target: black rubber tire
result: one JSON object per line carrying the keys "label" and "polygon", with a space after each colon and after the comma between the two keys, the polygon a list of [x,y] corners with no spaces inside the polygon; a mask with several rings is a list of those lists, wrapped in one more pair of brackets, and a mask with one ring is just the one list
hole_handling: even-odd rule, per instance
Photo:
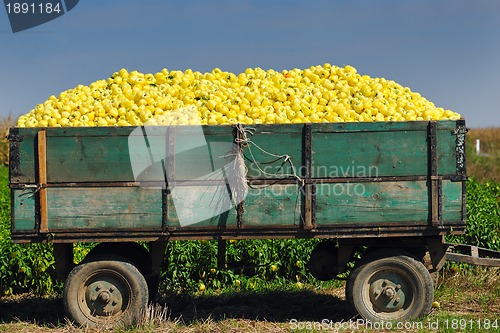
{"label": "black rubber tire", "polygon": [[127,326],[136,323],[148,304],[148,286],[143,276],[136,267],[123,258],[112,256],[98,256],[89,259],[74,268],[67,277],[63,293],[63,303],[67,315],[78,324],[85,327],[109,327],[117,325],[123,325]]}
{"label": "black rubber tire", "polygon": [[346,298],[355,311],[364,319],[374,322],[383,321],[401,321],[420,318],[428,314],[431,310],[434,294],[434,286],[430,274],[422,263],[408,256],[402,255],[389,255],[386,250],[379,253],[373,253],[360,263],[351,273],[346,285]]}
{"label": "black rubber tire", "polygon": [[101,243],[90,250],[84,261],[92,260],[98,256],[115,256],[124,258],[131,263],[144,275],[148,274],[151,270],[151,261],[149,251],[139,244],[134,242],[119,242],[117,243],[111,242]]}
{"label": "black rubber tire", "polygon": [[135,266],[145,277],[148,285],[149,295],[149,300],[154,301],[158,293],[158,288],[160,283],[160,279],[159,275],[151,275],[151,259],[149,251],[139,244],[134,242],[124,242],[122,243],[100,243],[90,251],[84,261],[90,260],[98,256],[108,255],[118,256],[124,258]]}

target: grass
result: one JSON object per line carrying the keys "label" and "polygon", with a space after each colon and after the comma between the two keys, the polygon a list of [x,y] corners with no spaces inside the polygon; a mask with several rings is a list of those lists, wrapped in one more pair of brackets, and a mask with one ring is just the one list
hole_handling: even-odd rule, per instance
{"label": "grass", "polygon": [[[325,328],[332,328],[336,332],[429,332],[494,332],[499,330],[492,327],[500,316],[500,269],[487,269],[473,267],[457,271],[450,269],[446,270],[435,294],[435,300],[440,303],[440,307],[433,310],[430,315],[422,320],[403,323],[403,330],[394,323],[387,322],[380,328],[361,321],[348,309],[344,296],[343,282],[320,290],[308,284],[299,289],[292,283],[255,291],[243,292],[225,291],[221,293],[210,291],[194,294],[164,295],[147,310],[141,323],[135,327],[119,327],[110,331],[115,332],[178,332],[182,333],[195,332],[213,332],[217,333],[240,332],[296,332],[309,327],[316,328],[308,331],[325,331]],[[20,331],[29,332],[105,332],[104,328],[92,330],[78,327],[65,319],[61,298],[57,295],[46,297],[36,297],[27,295],[0,298],[0,332]],[[490,330],[485,327],[486,323],[490,325]]]}

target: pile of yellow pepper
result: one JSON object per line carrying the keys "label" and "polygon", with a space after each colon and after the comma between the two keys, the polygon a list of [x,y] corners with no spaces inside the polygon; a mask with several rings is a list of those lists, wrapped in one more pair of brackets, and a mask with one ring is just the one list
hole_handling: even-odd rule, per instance
{"label": "pile of yellow pepper", "polygon": [[236,74],[215,68],[211,72],[203,73],[189,69],[184,72],[164,69],[154,74],[122,70],[112,74],[110,78],[93,82],[89,86],[81,85],[61,93],[58,97],[52,96],[18,119],[17,127],[116,126],[164,125],[264,124],[274,124],[318,122],[367,122],[460,119],[460,115],[452,111],[437,107],[419,94],[391,80],[360,75],[353,66],[339,67],[327,64],[302,69],[284,70],[280,72],[271,69],[266,71],[260,68],[247,68],[244,73]]}

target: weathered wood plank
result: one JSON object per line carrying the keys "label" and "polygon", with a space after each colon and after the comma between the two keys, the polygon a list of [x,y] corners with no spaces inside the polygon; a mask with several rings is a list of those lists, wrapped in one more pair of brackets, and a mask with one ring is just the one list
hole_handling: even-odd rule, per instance
{"label": "weathered wood plank", "polygon": [[461,221],[462,215],[462,182],[442,181],[442,201],[443,205],[442,210],[442,214],[443,224],[456,223]]}
{"label": "weathered wood plank", "polygon": [[409,132],[403,131],[389,131],[387,132],[344,132],[340,133],[330,132],[313,133],[313,177],[317,178],[330,177],[364,177],[426,175],[428,171],[427,160],[427,131],[413,131]]}
{"label": "weathered wood plank", "polygon": [[278,226],[285,226],[295,228],[301,226],[302,206],[304,200],[298,185],[280,185],[263,186],[250,189],[245,200],[245,210],[243,214],[243,227]]}
{"label": "weathered wood plank", "polygon": [[399,182],[365,183],[325,184],[318,184],[316,191],[316,224],[320,225],[352,223],[354,225],[358,223],[416,223],[427,224],[429,217],[429,209],[428,189],[425,181],[419,182]]}
{"label": "weathered wood plank", "polygon": [[229,227],[236,226],[237,222],[236,215],[236,210],[228,192],[226,186],[174,186],[167,197],[167,205],[168,209],[167,222],[168,227],[198,228],[199,227],[203,228],[222,229]]}
{"label": "weathered wood plank", "polygon": [[141,187],[109,188],[102,188],[51,188],[47,188],[49,230],[64,229],[97,229],[116,230],[150,228],[162,229],[162,193],[161,188]]}
{"label": "weathered wood plank", "polygon": [[19,232],[34,231],[36,224],[36,218],[35,189],[17,189],[11,191],[12,209],[12,226],[14,232]]}
{"label": "weathered wood plank", "polygon": [[85,137],[48,137],[47,144],[47,170],[49,182],[80,182],[133,181],[134,177],[132,172],[128,147],[128,138],[119,136],[103,137]]}
{"label": "weathered wood plank", "polygon": [[294,173],[300,175],[302,164],[302,126],[297,126],[294,128],[289,128],[289,131],[284,132],[282,131],[274,133],[257,127],[254,135],[248,137],[251,141],[248,147],[244,148],[244,152],[248,171],[247,178],[281,178],[286,177],[293,178]]}

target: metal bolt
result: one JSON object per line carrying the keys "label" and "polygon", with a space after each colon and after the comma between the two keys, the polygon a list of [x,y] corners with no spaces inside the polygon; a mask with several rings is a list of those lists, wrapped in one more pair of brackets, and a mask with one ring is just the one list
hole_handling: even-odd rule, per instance
{"label": "metal bolt", "polygon": [[112,303],[112,306],[116,306],[117,304],[117,302],[116,301],[112,301],[111,305]]}
{"label": "metal bolt", "polygon": [[109,291],[111,294],[114,290],[114,288],[112,287],[111,288],[110,286]]}
{"label": "metal bolt", "polygon": [[397,285],[396,285],[395,289],[396,291],[400,289],[401,289],[401,285],[399,284]]}
{"label": "metal bolt", "polygon": [[97,285],[95,290],[98,291],[102,288],[100,284]]}
{"label": "metal bolt", "polygon": [[385,291],[385,296],[391,299],[394,298],[395,294],[395,292],[393,288],[387,288]]}
{"label": "metal bolt", "polygon": [[111,299],[111,295],[107,292],[104,291],[99,294],[99,300],[104,303],[109,303]]}

